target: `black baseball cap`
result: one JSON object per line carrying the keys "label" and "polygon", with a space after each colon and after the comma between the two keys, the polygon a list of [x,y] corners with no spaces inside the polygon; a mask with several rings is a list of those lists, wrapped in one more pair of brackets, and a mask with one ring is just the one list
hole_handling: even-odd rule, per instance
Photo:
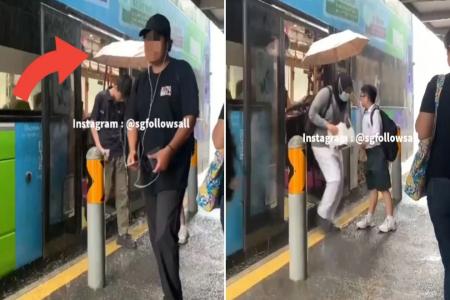
{"label": "black baseball cap", "polygon": [[444,44],[447,50],[450,50],[450,30],[448,30],[444,38]]}
{"label": "black baseball cap", "polygon": [[166,17],[160,14],[156,14],[152,16],[151,16],[146,23],[145,27],[140,31],[139,36],[145,36],[146,33],[150,31],[154,31],[163,36],[169,39],[170,39],[171,33],[170,23]]}

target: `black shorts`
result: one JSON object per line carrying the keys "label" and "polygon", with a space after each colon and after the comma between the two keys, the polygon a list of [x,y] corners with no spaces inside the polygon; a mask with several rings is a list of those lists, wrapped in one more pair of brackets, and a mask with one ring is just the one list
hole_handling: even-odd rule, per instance
{"label": "black shorts", "polygon": [[391,186],[391,182],[388,165],[388,161],[386,160],[384,152],[381,146],[377,146],[370,149],[366,149],[367,156],[366,169],[366,178],[367,186],[368,190],[387,191]]}

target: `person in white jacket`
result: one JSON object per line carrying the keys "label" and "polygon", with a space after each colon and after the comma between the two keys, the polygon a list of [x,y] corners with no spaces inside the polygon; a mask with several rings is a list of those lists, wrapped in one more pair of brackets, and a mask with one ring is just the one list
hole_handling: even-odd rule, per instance
{"label": "person in white jacket", "polygon": [[338,128],[336,125],[342,122],[350,126],[348,102],[353,91],[353,85],[351,77],[344,73],[340,73],[337,77],[333,85],[322,88],[318,93],[314,99],[309,110],[308,116],[311,121],[316,127],[313,136],[317,139],[311,143],[312,150],[326,181],[326,186],[319,206],[317,211],[318,215],[318,222],[321,227],[327,231],[340,230],[334,223],[334,218],[339,204],[343,194],[343,184],[344,180],[343,169],[343,160],[342,151],[338,148],[331,147],[324,139],[329,134],[338,135]]}

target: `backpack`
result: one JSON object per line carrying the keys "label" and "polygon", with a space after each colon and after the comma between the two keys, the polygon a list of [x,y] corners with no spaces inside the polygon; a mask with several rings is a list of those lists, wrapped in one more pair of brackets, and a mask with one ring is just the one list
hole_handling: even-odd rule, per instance
{"label": "backpack", "polygon": [[373,115],[375,110],[379,110],[381,118],[382,124],[382,131],[381,133],[383,137],[389,137],[389,141],[383,140],[381,144],[384,153],[387,160],[391,162],[395,160],[397,156],[398,150],[398,144],[396,140],[390,141],[391,137],[395,137],[397,134],[397,126],[395,122],[382,110],[377,106],[371,111],[370,121],[373,126]]}
{"label": "backpack", "polygon": [[[306,135],[310,136],[314,135],[316,129],[316,125],[311,121],[308,115],[309,115],[309,106],[306,117],[305,132]],[[329,86],[325,87],[329,90],[330,95],[328,101],[328,103],[324,110],[323,109],[320,113],[319,111],[319,115],[323,118],[326,114],[331,105],[332,101],[332,90]]]}

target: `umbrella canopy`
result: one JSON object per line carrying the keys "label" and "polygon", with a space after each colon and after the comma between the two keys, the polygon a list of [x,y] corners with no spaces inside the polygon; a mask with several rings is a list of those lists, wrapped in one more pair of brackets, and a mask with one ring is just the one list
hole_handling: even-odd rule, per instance
{"label": "umbrella canopy", "polygon": [[307,66],[331,64],[348,58],[360,54],[369,41],[367,37],[349,30],[330,35],[313,43],[306,54],[302,62],[302,65]]}
{"label": "umbrella canopy", "polygon": [[145,58],[144,47],[144,41],[138,41],[128,40],[126,41],[121,41],[113,42],[105,46],[94,56],[93,60],[100,63],[113,67],[126,68],[134,68],[138,69],[147,67],[147,62]]}

